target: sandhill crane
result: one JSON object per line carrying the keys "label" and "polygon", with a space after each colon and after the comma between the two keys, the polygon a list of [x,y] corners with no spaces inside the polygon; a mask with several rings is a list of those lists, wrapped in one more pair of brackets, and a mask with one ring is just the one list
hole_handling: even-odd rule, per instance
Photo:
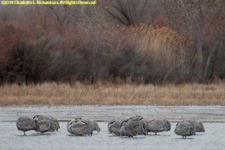
{"label": "sandhill crane", "polygon": [[50,132],[48,131],[54,132],[56,129],[55,122],[51,121],[53,120],[45,119],[46,118],[42,119],[41,119],[37,121],[38,120],[34,120],[36,121],[37,128],[36,129],[37,132],[41,132],[42,134],[46,132]]}
{"label": "sandhill crane", "polygon": [[54,125],[55,126],[51,128],[53,129],[54,127],[57,132],[60,127],[59,123],[57,119],[51,116],[40,115],[36,115],[32,118],[37,121],[37,122],[43,120],[49,120],[50,121],[52,126]]}
{"label": "sandhill crane", "polygon": [[147,135],[147,131],[148,133],[147,128],[147,127],[144,120],[146,120],[141,116],[132,116],[134,117],[130,117],[129,120],[135,121],[138,122],[138,128],[137,126],[138,130],[138,134],[141,135]]}
{"label": "sandhill crane", "polygon": [[35,120],[31,119],[33,118],[25,117],[19,117],[16,123],[17,129],[24,132],[24,135],[26,135],[25,132],[31,130],[36,130],[36,124]]}
{"label": "sandhill crane", "polygon": [[154,132],[155,134],[155,136],[158,132],[169,131],[170,131],[171,127],[171,125],[169,121],[165,120],[154,120],[156,119],[146,122],[147,126],[148,132]]}
{"label": "sandhill crane", "polygon": [[76,119],[75,117],[75,122],[77,122],[82,121],[80,122],[84,121],[91,125],[93,131],[95,131],[100,132],[100,128],[97,122],[93,120],[88,119],[84,119],[81,117],[77,117]]}
{"label": "sandhill crane", "polygon": [[108,125],[108,129],[109,133],[113,133],[118,136],[120,135],[120,128],[123,121],[128,120],[126,119],[121,119],[115,120],[117,119],[113,119],[109,121]]}
{"label": "sandhill crane", "polygon": [[183,136],[183,138],[186,138],[188,136],[196,135],[194,134],[196,133],[194,125],[189,122],[185,121],[181,121],[183,122],[178,122],[174,131],[175,133],[175,134]]}
{"label": "sandhill crane", "polygon": [[125,136],[132,137],[137,135],[141,133],[139,132],[142,132],[143,128],[142,126],[143,124],[139,121],[144,118],[140,116],[136,116],[129,118],[129,119],[122,122],[121,125],[120,130],[120,134],[121,136]]}
{"label": "sandhill crane", "polygon": [[67,131],[72,134],[80,136],[87,135],[92,135],[93,129],[90,123],[91,122],[89,122],[85,120],[76,121],[74,120],[70,120],[72,121],[68,122],[67,127]]}
{"label": "sandhill crane", "polygon": [[185,121],[189,122],[194,125],[196,132],[205,132],[205,129],[203,123],[199,121],[197,121],[193,119],[190,119]]}
{"label": "sandhill crane", "polygon": [[[144,118],[140,116],[134,116],[127,119],[123,117],[117,119],[113,119],[108,122],[108,129],[109,133],[113,133],[118,136],[129,136],[131,137],[138,134],[139,135],[143,135],[141,134],[147,135],[147,129],[146,125],[142,122],[140,121]],[[130,126],[135,125],[132,127]],[[135,131],[135,135],[134,133]],[[131,129],[132,128],[134,129]]]}

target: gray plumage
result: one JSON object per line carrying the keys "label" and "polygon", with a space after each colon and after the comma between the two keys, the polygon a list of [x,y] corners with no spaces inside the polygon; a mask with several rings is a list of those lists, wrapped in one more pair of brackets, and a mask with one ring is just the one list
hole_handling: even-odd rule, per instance
{"label": "gray plumage", "polygon": [[144,122],[140,121],[139,123],[138,130],[139,128],[139,133],[137,134],[142,135],[147,135],[148,134],[148,130],[146,124]]}
{"label": "gray plumage", "polygon": [[183,138],[186,138],[188,136],[196,135],[194,134],[196,133],[194,125],[189,122],[185,121],[181,121],[183,122],[178,122],[174,131],[175,133],[175,134],[183,136]]}
{"label": "gray plumage", "polygon": [[171,127],[171,125],[169,121],[165,120],[155,120],[154,118],[154,120],[147,122],[147,126],[148,132],[154,132],[156,135],[158,132],[169,131],[170,131]]}
{"label": "gray plumage", "polygon": [[144,121],[144,118],[141,116],[135,116],[131,117],[128,119],[136,122],[138,122],[138,128],[137,126],[138,130],[138,134],[141,135],[147,135],[148,132],[147,127]]}
{"label": "gray plumage", "polygon": [[133,116],[129,118],[129,120],[138,121],[142,120],[144,118],[141,116]]}
{"label": "gray plumage", "polygon": [[75,122],[81,122],[79,121],[83,122],[81,121],[86,122],[91,125],[92,130],[95,131],[100,132],[100,128],[97,122],[93,120],[88,119],[84,119],[81,117],[77,117],[76,119],[75,117]]}
{"label": "gray plumage", "polygon": [[76,117],[75,120],[75,122],[81,121],[82,119],[82,117]]}
{"label": "gray plumage", "polygon": [[42,120],[49,120],[51,122],[51,126],[55,125],[54,126],[53,128],[52,126],[52,130],[54,128],[57,132],[60,127],[59,123],[57,119],[51,116],[39,115],[37,115],[32,118],[38,122]]}
{"label": "gray plumage", "polygon": [[19,117],[16,123],[17,129],[24,132],[24,136],[25,134],[25,132],[31,130],[36,130],[36,123],[32,118],[26,117]]}
{"label": "gray plumage", "polygon": [[113,133],[118,136],[120,135],[120,128],[123,121],[117,120],[119,121],[113,120],[114,121],[111,120],[108,124],[108,129],[109,133]]}
{"label": "gray plumage", "polygon": [[108,123],[108,129],[109,133],[114,133],[114,134],[119,136],[120,134],[120,130],[121,124],[124,120],[128,120],[124,118],[118,118],[116,119],[111,119]]}
{"label": "gray plumage", "polygon": [[196,132],[205,132],[205,129],[203,123],[195,120],[193,119],[188,120],[186,121],[189,122],[194,125]]}
{"label": "gray plumage", "polygon": [[95,121],[88,119],[81,119],[82,122],[85,122],[91,126],[92,131],[95,131],[100,132],[100,129],[96,121]]}
{"label": "gray plumage", "polygon": [[140,116],[135,116],[130,118],[129,119],[122,122],[120,129],[120,136],[125,136],[132,137],[138,135],[138,134],[142,134],[143,130],[142,124],[143,125],[140,121],[140,120],[144,118]]}
{"label": "gray plumage", "polygon": [[122,124],[123,121],[125,121],[129,120],[123,117],[122,117],[115,119],[111,119],[108,123],[108,132],[111,133],[116,134],[114,135],[120,136],[120,128]]}
{"label": "gray plumage", "polygon": [[51,121],[53,120],[45,119],[41,119],[35,122],[38,122],[36,124],[37,126],[36,131],[39,132],[43,133],[48,132],[54,132],[56,129],[55,122]]}
{"label": "gray plumage", "polygon": [[123,117],[117,119],[113,119],[108,122],[108,129],[109,133],[113,133],[118,136],[127,136],[132,137],[136,135],[147,135],[147,129],[146,125],[142,122],[140,121],[144,118],[140,116],[134,116],[127,119]]}
{"label": "gray plumage", "polygon": [[[113,118],[114,119],[112,119],[109,121],[107,126],[109,130],[109,127],[117,120]],[[111,133],[111,132],[110,131],[110,133]]]}
{"label": "gray plumage", "polygon": [[73,120],[69,122],[68,121],[67,127],[67,131],[72,134],[79,136],[88,135],[92,135],[93,129],[89,121],[84,120],[80,121],[82,120]]}
{"label": "gray plumage", "polygon": [[139,122],[132,120],[126,120],[128,121],[123,121],[120,128],[120,136],[125,136],[132,137],[138,135],[139,131],[138,125],[139,127]]}
{"label": "gray plumage", "polygon": [[93,121],[94,125],[94,131],[100,132],[100,128],[97,122],[95,121]]}

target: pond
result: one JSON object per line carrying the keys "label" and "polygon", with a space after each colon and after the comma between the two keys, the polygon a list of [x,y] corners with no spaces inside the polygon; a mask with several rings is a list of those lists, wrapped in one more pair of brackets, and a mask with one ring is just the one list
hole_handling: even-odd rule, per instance
{"label": "pond", "polygon": [[183,149],[194,150],[209,150],[224,149],[225,145],[224,138],[225,140],[225,132],[224,128],[225,124],[221,123],[206,123],[204,124],[206,131],[205,133],[198,133],[197,135],[189,137],[186,139],[182,139],[182,137],[177,135],[174,133],[175,123],[172,123],[172,127],[171,131],[167,132],[158,133],[158,136],[151,133],[146,136],[142,135],[136,136],[132,138],[116,136],[108,133],[107,128],[107,123],[103,122],[98,123],[101,129],[100,133],[94,132],[93,136],[78,136],[70,135],[67,131],[66,126],[66,122],[60,122],[61,129],[57,132],[50,132],[43,135],[34,131],[28,131],[26,136],[23,136],[23,132],[17,130],[15,122],[1,122],[0,125],[0,150],[17,150],[21,149],[26,150],[40,149],[59,150],[65,149],[92,150],[116,150],[125,150],[138,149],[147,150],[151,149],[160,150],[170,149],[177,150]]}
{"label": "pond", "polygon": [[[178,150],[182,149],[195,150],[217,150],[224,149],[225,145],[224,139],[225,139],[225,106],[39,106],[41,107],[34,106],[24,107],[26,106],[0,107],[0,150],[16,150],[21,149],[25,150],[36,149],[40,150],[41,149],[59,150],[63,149],[96,150],[114,150],[149,149],[155,149],[160,150],[169,149]],[[172,126],[171,131],[159,133],[156,135],[150,133],[146,136],[142,135],[136,136],[132,138],[116,136],[107,132],[107,122],[109,119],[124,116],[133,116],[135,115],[140,115],[146,118],[151,119],[156,118],[167,119],[172,122]],[[50,115],[60,120],[61,129],[57,132],[50,132],[43,135],[34,131],[28,131],[26,136],[23,136],[23,132],[17,130],[15,122],[19,116],[31,116],[37,114]],[[81,117],[97,120],[101,129],[100,133],[94,132],[93,136],[74,136],[68,133],[66,127],[67,121],[78,116],[83,116]],[[204,133],[199,133],[186,139],[182,139],[182,137],[175,134],[174,129],[177,121],[181,120],[191,118],[203,121],[206,132]]]}
{"label": "pond", "polygon": [[131,116],[140,115],[148,119],[153,119],[158,118],[163,119],[167,119],[170,121],[176,122],[180,120],[192,118],[205,122],[221,122],[225,123],[225,106],[163,106],[141,105],[124,105],[120,106],[116,105],[113,106],[109,105],[104,105],[100,106],[96,105],[81,105],[79,106],[27,106],[22,106],[0,107],[0,122],[5,121],[16,121],[18,117],[23,116],[33,116],[38,114],[43,115],[49,115],[54,117],[61,121],[67,121],[79,116],[99,121],[101,122],[108,121],[112,118],[117,118],[123,116]]}

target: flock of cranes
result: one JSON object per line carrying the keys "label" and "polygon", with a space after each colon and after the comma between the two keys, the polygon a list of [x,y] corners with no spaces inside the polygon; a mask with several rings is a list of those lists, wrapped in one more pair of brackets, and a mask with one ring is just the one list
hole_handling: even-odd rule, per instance
{"label": "flock of cranes", "polygon": [[[138,135],[146,135],[150,132],[157,134],[158,132],[169,131],[171,130],[171,125],[169,121],[165,120],[148,120],[140,116],[134,116],[129,118],[121,118],[113,119],[108,122],[108,132],[115,135],[120,136],[125,136],[132,137]],[[43,134],[46,132],[52,132],[56,131],[60,128],[58,120],[50,116],[37,115],[31,118],[29,117],[21,117],[17,119],[16,125],[19,131],[23,131],[25,136],[25,132],[30,130],[34,130]],[[92,135],[94,131],[100,132],[100,128],[96,121],[88,119],[84,119],[80,117],[77,117],[67,123],[67,131],[72,134],[79,136],[88,135]],[[205,132],[205,130],[202,122],[199,122],[191,119],[189,120],[185,120],[177,123],[174,132],[179,135],[185,138],[189,136],[195,135],[196,132]]]}

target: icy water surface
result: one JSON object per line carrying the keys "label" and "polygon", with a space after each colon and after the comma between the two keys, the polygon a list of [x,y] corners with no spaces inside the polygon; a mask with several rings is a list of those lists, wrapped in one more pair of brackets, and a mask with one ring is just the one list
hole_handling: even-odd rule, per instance
{"label": "icy water surface", "polygon": [[[132,106],[43,106],[39,107],[35,106],[25,107],[26,106],[6,107],[0,107],[0,150],[69,150],[67,149],[79,150],[154,150],[221,150],[225,149],[225,106],[137,106]],[[159,133],[158,135],[150,134],[146,136],[137,136],[133,138],[115,136],[107,132],[107,123],[111,118],[115,118],[123,116],[128,117],[136,115],[140,115],[145,118],[152,119],[156,118],[167,119],[172,122],[172,129],[168,132]],[[23,132],[17,130],[16,123],[17,118],[21,116],[28,116],[39,115],[37,114],[46,115],[50,115],[60,120],[61,129],[57,132],[49,133],[42,135],[34,131],[27,132],[27,136],[23,136]],[[79,116],[99,121],[101,131],[100,133],[96,133],[92,136],[86,136],[82,137],[69,135],[66,128],[67,121]],[[174,134],[175,122],[189,118],[193,118],[204,122],[206,132],[198,134],[195,136],[188,137],[188,139],[181,139],[183,138]]]}
{"label": "icy water surface", "polygon": [[75,117],[80,116],[91,119],[99,121],[108,121],[112,118],[115,118],[123,116],[129,116],[140,115],[145,118],[152,119],[158,118],[163,119],[167,119],[176,122],[180,120],[191,118],[206,122],[221,122],[225,123],[225,106],[158,106],[140,105],[118,106],[111,106],[105,105],[101,106],[85,105],[80,106],[43,106],[37,107],[39,106],[21,107],[23,106],[17,107],[0,107],[0,122],[5,121],[16,121],[19,116],[31,116],[39,114],[46,115],[50,115],[56,118],[61,121],[67,121],[72,119]]}
{"label": "icy water surface", "polygon": [[70,149],[79,150],[182,150],[221,150],[225,148],[225,141],[224,143],[225,136],[224,123],[204,123],[206,132],[193,136],[184,139],[180,136],[175,135],[174,130],[175,125],[176,124],[172,123],[172,128],[170,132],[165,132],[157,134],[159,135],[150,134],[146,136],[137,136],[132,138],[115,136],[107,132],[107,123],[99,123],[101,130],[99,133],[94,133],[93,136],[74,136],[69,134],[66,129],[66,122],[60,122],[61,127],[58,132],[50,133],[46,133],[46,135],[42,135],[33,131],[27,132],[27,136],[23,136],[23,132],[17,130],[16,127],[15,122],[2,122],[0,125],[0,149],[4,150],[61,150],[65,149],[66,150]]}

